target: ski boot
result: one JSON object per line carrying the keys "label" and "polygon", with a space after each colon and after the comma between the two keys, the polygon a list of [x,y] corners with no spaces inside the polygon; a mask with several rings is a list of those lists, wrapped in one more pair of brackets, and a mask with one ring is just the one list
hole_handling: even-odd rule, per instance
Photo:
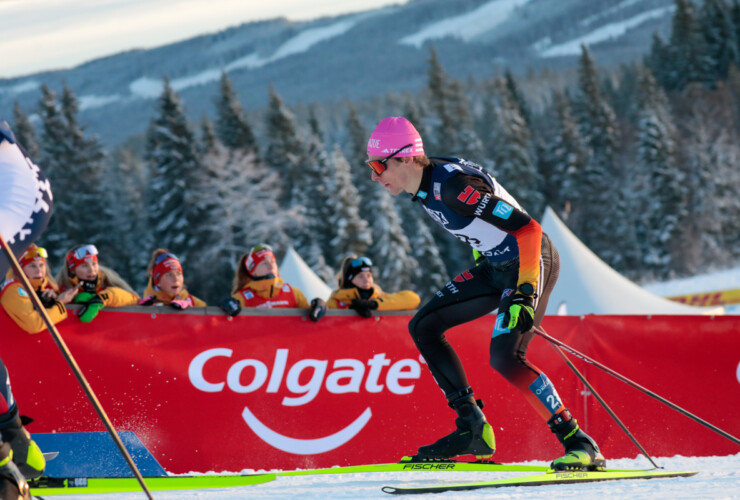
{"label": "ski boot", "polygon": [[565,454],[561,457],[554,460],[550,465],[552,469],[560,471],[567,470],[582,470],[587,471],[604,470],[606,465],[605,459],[594,440],[584,432],[580,428],[568,409],[565,409],[548,420],[548,424],[566,450]]}
{"label": "ski boot", "polygon": [[495,440],[493,431],[481,410],[483,404],[481,400],[475,401],[471,390],[464,397],[449,404],[459,415],[455,421],[457,427],[455,431],[430,445],[419,447],[417,457],[423,459],[446,459],[463,455],[474,455],[477,459],[490,458],[495,450]]}
{"label": "ski boot", "polygon": [[[45,468],[46,462],[42,452],[36,443],[32,440],[30,435],[23,425],[23,420],[16,412],[15,417],[0,424],[0,433],[2,441],[8,443],[13,451],[13,460],[26,479],[33,479],[41,476]],[[33,420],[23,417],[27,421],[24,423],[29,423]]]}
{"label": "ski boot", "polygon": [[13,461],[13,451],[9,444],[0,441],[0,472],[0,499],[5,500],[31,500],[29,485],[16,465]]}

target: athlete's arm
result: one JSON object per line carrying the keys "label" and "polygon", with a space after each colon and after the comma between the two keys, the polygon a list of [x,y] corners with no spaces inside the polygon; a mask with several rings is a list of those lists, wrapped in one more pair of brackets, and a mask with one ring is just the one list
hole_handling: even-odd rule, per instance
{"label": "athlete's arm", "polygon": [[536,291],[539,276],[542,230],[540,224],[523,211],[513,206],[506,201],[494,195],[490,186],[483,180],[477,177],[463,174],[457,174],[446,181],[442,188],[442,201],[452,210],[460,215],[478,218],[515,237],[518,245],[520,258],[518,284],[530,283]]}

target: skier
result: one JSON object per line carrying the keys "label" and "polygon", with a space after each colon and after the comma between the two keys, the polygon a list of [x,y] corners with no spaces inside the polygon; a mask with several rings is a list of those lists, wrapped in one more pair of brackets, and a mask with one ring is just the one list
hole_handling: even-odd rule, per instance
{"label": "skier", "polygon": [[345,258],[342,262],[341,269],[337,277],[338,289],[333,291],[328,301],[328,308],[333,309],[353,309],[361,316],[369,319],[372,315],[372,310],[405,310],[414,309],[420,304],[420,298],[416,293],[410,290],[404,290],[393,293],[386,293],[375,283],[372,272],[373,262],[367,257],[358,257],[353,255]]}
{"label": "skier", "polygon": [[394,196],[406,191],[433,219],[456,237],[473,247],[477,265],[454,278],[420,309],[409,324],[409,332],[451,408],[457,412],[456,430],[432,444],[420,447],[417,454],[420,458],[443,459],[470,454],[480,458],[489,458],[495,451],[494,433],[481,410],[483,402],[476,400],[460,359],[444,335],[447,329],[485,315],[498,308],[490,346],[490,365],[519,390],[551,428],[565,449],[564,455],[554,460],[550,466],[557,470],[595,470],[605,468],[605,460],[594,440],[579,427],[547,376],[526,358],[526,350],[543,318],[549,297],[559,274],[559,258],[556,249],[540,226],[497,181],[476,164],[460,158],[430,158],[425,155],[422,139],[413,125],[403,117],[387,117],[380,122],[369,138],[367,151],[372,180],[378,182]]}

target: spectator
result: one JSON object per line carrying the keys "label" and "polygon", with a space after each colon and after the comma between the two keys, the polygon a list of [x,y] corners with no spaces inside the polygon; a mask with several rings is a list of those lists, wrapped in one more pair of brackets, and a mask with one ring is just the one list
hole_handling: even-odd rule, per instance
{"label": "spectator", "polygon": [[310,304],[300,290],[286,283],[280,278],[277,263],[272,248],[265,244],[258,244],[240,258],[235,276],[231,298],[221,301],[220,306],[231,316],[237,315],[242,307],[265,308],[295,308],[310,309],[309,318],[313,321],[318,321],[326,312],[326,303],[320,298],[313,299]]}
{"label": "spectator", "polygon": [[[55,325],[68,317],[65,305],[71,302],[77,293],[77,289],[71,289],[58,295],[58,287],[51,275],[47,266],[47,253],[45,249],[32,244],[20,257],[18,261],[42,303],[47,310],[48,316]],[[35,311],[34,306],[27,292],[11,268],[6,275],[6,280],[0,289],[0,303],[9,316],[24,330],[29,333],[38,333],[46,330],[46,325],[39,314]]]}
{"label": "spectator", "polygon": [[387,293],[374,283],[372,271],[372,261],[367,257],[349,256],[342,261],[341,270],[337,277],[338,289],[333,291],[328,302],[328,308],[345,309],[353,309],[361,316],[368,318],[372,316],[371,310],[379,310],[383,311],[416,309],[420,302],[420,297],[414,292],[410,290],[405,290],[394,293]]}
{"label": "spectator", "polygon": [[168,305],[179,310],[185,309],[192,306],[203,307],[207,305],[204,301],[190,294],[185,288],[182,267],[178,257],[164,249],[158,249],[153,252],[152,257],[148,266],[149,280],[147,287],[144,292],[144,297],[138,304],[143,305]]}
{"label": "spectator", "polygon": [[98,250],[93,244],[74,246],[66,255],[65,264],[60,271],[57,278],[61,291],[71,290],[75,288],[80,289],[72,302],[83,305],[77,314],[81,321],[86,322],[92,321],[103,307],[118,307],[137,304],[140,298],[126,282],[114,271],[98,263]]}

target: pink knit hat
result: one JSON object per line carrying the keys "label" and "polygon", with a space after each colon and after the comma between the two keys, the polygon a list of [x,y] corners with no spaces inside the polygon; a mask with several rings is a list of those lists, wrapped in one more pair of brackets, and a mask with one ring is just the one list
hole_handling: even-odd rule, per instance
{"label": "pink knit hat", "polygon": [[372,133],[368,142],[367,153],[370,156],[387,156],[410,144],[413,145],[394,155],[397,157],[405,157],[420,156],[424,155],[423,144],[420,135],[412,123],[402,117],[387,117],[380,122]]}

